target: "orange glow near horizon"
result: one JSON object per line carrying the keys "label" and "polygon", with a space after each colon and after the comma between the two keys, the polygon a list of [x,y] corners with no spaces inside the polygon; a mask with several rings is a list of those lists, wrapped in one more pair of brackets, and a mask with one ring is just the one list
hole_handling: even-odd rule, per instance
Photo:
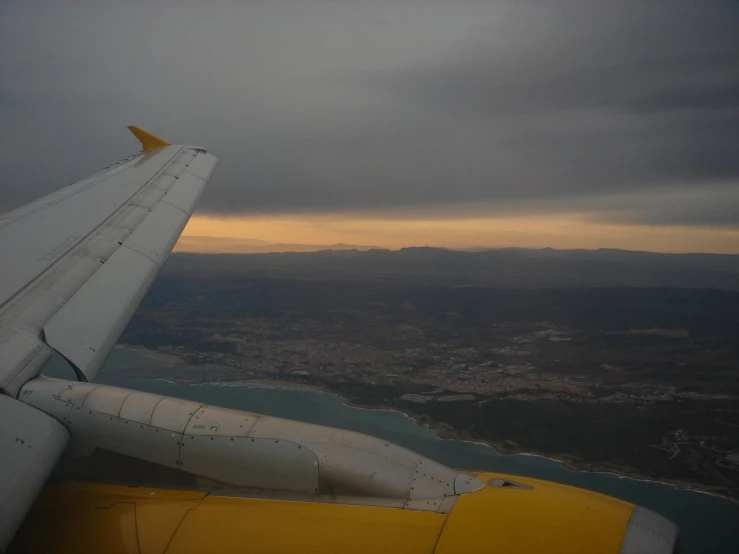
{"label": "orange glow near horizon", "polygon": [[449,219],[437,218],[384,218],[380,216],[336,214],[311,214],[307,215],[286,215],[223,217],[193,215],[174,251],[210,253],[235,253],[248,251],[240,241],[256,240],[276,244],[322,246],[344,244],[395,249],[412,246],[433,246],[450,248],[509,247],[573,249],[619,248],[623,249],[683,253],[688,252],[739,253],[739,230],[716,228],[614,224],[594,222],[579,214],[568,214],[490,218],[480,217]]}

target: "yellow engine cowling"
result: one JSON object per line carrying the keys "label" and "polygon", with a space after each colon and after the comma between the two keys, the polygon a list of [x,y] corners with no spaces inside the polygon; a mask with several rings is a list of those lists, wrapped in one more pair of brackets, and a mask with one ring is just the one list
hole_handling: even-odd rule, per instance
{"label": "yellow engine cowling", "polygon": [[486,485],[482,489],[455,497],[443,507],[420,508],[382,506],[378,499],[368,499],[364,506],[361,499],[313,498],[307,501],[215,495],[206,492],[77,483],[50,484],[40,497],[12,545],[10,552],[139,553],[143,554],[320,552],[325,553],[415,553],[419,554],[482,553],[579,553],[626,554],[639,552],[672,553],[677,529],[667,519],[626,502],[585,490],[528,478],[487,473],[477,475]]}

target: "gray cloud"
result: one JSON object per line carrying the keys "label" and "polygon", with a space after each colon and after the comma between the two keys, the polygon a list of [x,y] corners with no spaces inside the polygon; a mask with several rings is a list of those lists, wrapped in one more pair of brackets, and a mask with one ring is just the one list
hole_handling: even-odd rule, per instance
{"label": "gray cloud", "polygon": [[635,0],[481,1],[375,0],[367,2],[298,1],[138,2],[9,2],[0,4],[0,167],[4,172],[0,209],[9,209],[78,179],[137,148],[123,130],[126,124],[135,123],[176,142],[203,144],[222,160],[199,209],[213,213],[241,213],[385,210],[396,213],[537,213],[578,209],[610,221],[670,224],[738,226],[739,200],[739,13],[735,3],[678,0],[665,4]]}
{"label": "gray cloud", "polygon": [[597,206],[590,206],[600,220],[609,222],[675,226],[682,225],[708,226],[739,229],[739,192],[735,182],[721,186],[686,188],[656,191],[611,199],[601,199]]}

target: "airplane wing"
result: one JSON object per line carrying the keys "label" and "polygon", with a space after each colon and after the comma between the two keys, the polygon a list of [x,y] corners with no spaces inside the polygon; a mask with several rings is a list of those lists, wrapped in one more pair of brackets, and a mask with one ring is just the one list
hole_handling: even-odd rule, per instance
{"label": "airplane wing", "polygon": [[21,387],[40,373],[54,350],[69,360],[81,381],[93,380],[176,243],[214,169],[217,159],[201,147],[172,145],[136,127],[128,127],[143,145],[143,152],[108,167],[94,175],[0,217],[0,393],[0,552],[5,548],[69,441],[68,431],[54,419],[16,400]]}

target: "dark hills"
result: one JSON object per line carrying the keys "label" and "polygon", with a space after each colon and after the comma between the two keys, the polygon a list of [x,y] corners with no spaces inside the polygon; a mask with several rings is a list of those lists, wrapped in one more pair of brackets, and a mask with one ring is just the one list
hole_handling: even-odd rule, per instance
{"label": "dark hills", "polygon": [[360,250],[333,250],[256,254],[174,254],[165,268],[165,273],[177,273],[183,270],[203,275],[241,275],[258,276],[264,274],[327,280],[352,278],[361,281],[388,281],[439,284],[450,286],[478,286],[500,288],[647,287],[704,288],[739,290],[739,255],[701,254],[669,254],[607,249],[591,250],[534,250],[514,248],[470,252],[427,247],[415,247],[394,251],[382,249]]}

